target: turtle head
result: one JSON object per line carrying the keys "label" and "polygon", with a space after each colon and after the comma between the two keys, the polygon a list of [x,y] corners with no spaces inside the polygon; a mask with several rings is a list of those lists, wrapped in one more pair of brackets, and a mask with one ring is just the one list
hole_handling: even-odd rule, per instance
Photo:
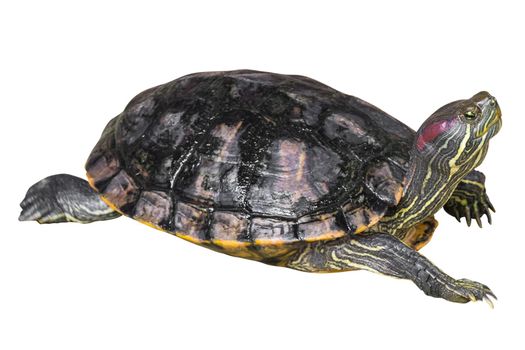
{"label": "turtle head", "polygon": [[446,203],[461,180],[482,162],[487,152],[489,141],[501,128],[501,112],[496,99],[486,92],[481,92],[468,99],[461,100],[450,103],[440,108],[427,119],[418,130],[410,156],[410,166],[406,176],[407,182],[404,188],[403,196],[392,217],[384,220],[383,229],[394,234],[398,232],[403,232],[437,212]]}
{"label": "turtle head", "polygon": [[501,111],[495,98],[487,92],[480,92],[468,99],[461,100],[450,103],[440,108],[425,121],[418,131],[413,151],[420,157],[429,161],[432,168],[448,169],[453,173],[466,173],[479,165],[485,156],[490,138],[496,134],[501,127]]}

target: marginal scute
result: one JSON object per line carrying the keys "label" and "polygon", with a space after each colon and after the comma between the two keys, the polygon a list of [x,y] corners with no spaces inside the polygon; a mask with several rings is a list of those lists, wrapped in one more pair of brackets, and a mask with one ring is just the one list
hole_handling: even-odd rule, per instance
{"label": "marginal scute", "polygon": [[344,206],[342,210],[348,227],[349,233],[360,233],[364,231],[369,227],[375,225],[386,212],[387,208],[387,204],[383,205],[376,203],[373,209],[366,206],[362,206],[355,208],[350,205]]}
{"label": "marginal scute", "polygon": [[263,217],[254,217],[251,222],[250,233],[251,238],[256,242],[275,241],[283,242],[295,240],[293,229],[293,224],[286,221]]}
{"label": "marginal scute", "polygon": [[204,209],[182,202],[177,202],[175,207],[174,226],[174,231],[190,237],[197,240],[207,240],[206,234],[208,231],[208,212]]}
{"label": "marginal scute", "polygon": [[336,213],[328,213],[322,215],[302,217],[298,222],[298,235],[300,239],[307,241],[312,241],[320,239],[331,239],[340,237],[346,234],[346,228],[339,225],[336,218]]}
{"label": "marginal scute", "polygon": [[134,218],[154,225],[158,227],[165,227],[168,223],[173,210],[172,200],[169,195],[161,191],[143,191],[141,194],[135,206]]}
{"label": "marginal scute", "polygon": [[107,201],[111,202],[115,206],[120,209],[125,213],[129,213],[128,205],[135,203],[136,200],[139,194],[139,188],[131,177],[122,169],[117,175],[115,175],[103,190],[102,194]]}
{"label": "marginal scute", "polygon": [[249,226],[249,219],[247,215],[242,213],[223,211],[216,211],[212,213],[211,240],[232,241],[241,241],[246,240]]}
{"label": "marginal scute", "polygon": [[103,154],[91,161],[86,167],[88,176],[91,180],[92,186],[93,184],[97,189],[101,184],[117,174],[120,170],[120,166],[118,158],[110,154]]}

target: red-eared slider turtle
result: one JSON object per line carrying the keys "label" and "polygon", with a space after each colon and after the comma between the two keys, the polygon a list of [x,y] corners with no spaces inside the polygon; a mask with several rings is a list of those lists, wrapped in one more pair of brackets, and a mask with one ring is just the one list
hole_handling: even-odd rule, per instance
{"label": "red-eared slider turtle", "polygon": [[485,91],[470,98],[446,104],[429,117],[416,132],[374,106],[355,97],[344,94],[307,77],[244,70],[192,74],[142,92],[129,103],[123,112],[108,123],[86,163],[88,181],[64,174],[47,177],[31,187],[22,203],[21,219],[49,223],[69,221],[84,223],[115,218],[122,214],[189,241],[226,254],[309,272],[330,272],[364,269],[412,281],[428,295],[456,302],[488,300],[495,295],[485,285],[465,279],[453,279],[416,251],[428,242],[437,224],[432,215],[443,207],[457,218],[479,219],[492,208],[485,191],[483,175],[474,169],[484,160],[490,140],[501,128],[501,113],[495,98]]}

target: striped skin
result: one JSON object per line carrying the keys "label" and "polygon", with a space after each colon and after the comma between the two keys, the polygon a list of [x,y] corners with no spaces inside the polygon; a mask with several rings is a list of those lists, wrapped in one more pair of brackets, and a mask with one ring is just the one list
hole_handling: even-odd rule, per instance
{"label": "striped skin", "polygon": [[[458,302],[485,300],[491,305],[492,291],[482,283],[450,277],[417,252],[431,237],[437,223],[432,216],[449,198],[452,192],[461,193],[460,183],[473,187],[480,184],[465,178],[483,159],[487,151],[488,141],[501,127],[500,112],[496,102],[488,93],[481,93],[468,100],[457,101],[441,108],[425,122],[416,134],[376,108],[360,100],[340,93],[308,78],[247,71],[194,74],[142,93],[133,100],[122,114],[111,120],[85,166],[91,188],[87,192],[101,209],[96,216],[119,213],[192,242],[226,254],[309,272],[334,272],[363,269],[395,277],[410,279],[428,295]],[[67,195],[56,198],[45,180],[35,194],[44,201],[37,208],[59,209],[61,198],[69,204],[78,204]],[[75,195],[84,184],[68,186],[68,193]]]}
{"label": "striped skin", "polygon": [[382,233],[366,235],[353,235],[326,242],[314,242],[291,254],[280,265],[307,272],[339,272],[360,269],[398,278],[408,279],[412,281],[427,295],[440,298],[459,303],[482,300],[493,306],[491,298],[496,299],[495,295],[486,285],[466,279],[454,279],[439,269],[426,258],[391,235]]}
{"label": "striped skin", "polygon": [[[416,251],[429,240],[436,225],[435,220],[429,216],[436,212],[448,199],[459,183],[481,163],[487,151],[489,139],[496,134],[501,126],[501,113],[494,99],[487,93],[481,93],[468,100],[455,102],[441,108],[426,121],[418,132],[411,154],[411,163],[404,195],[398,206],[392,210],[392,214],[385,217],[365,235],[352,235],[325,242],[317,242],[309,243],[286,258],[281,264],[298,270],[312,272],[335,272],[362,269],[399,278],[411,279],[425,294],[455,302],[465,303],[470,301],[485,300],[491,307],[495,295],[486,285],[465,279],[454,279],[443,272]],[[471,180],[470,186],[478,184]],[[476,113],[470,111],[477,108]]]}
{"label": "striped skin", "polygon": [[[445,205],[460,182],[482,162],[487,152],[489,139],[496,134],[501,126],[500,111],[496,104],[493,108],[487,105],[493,101],[491,96],[486,93],[480,93],[471,99],[459,101],[445,106],[440,109],[424,123],[418,132],[418,136],[411,151],[411,161],[409,170],[407,175],[408,183],[404,191],[404,195],[400,203],[392,213],[383,218],[378,226],[379,231],[391,233],[402,239],[409,228],[433,214]],[[476,111],[477,117],[473,120],[465,120],[464,113],[472,110]],[[444,121],[448,128],[435,135],[435,124],[441,125]],[[433,138],[425,137],[429,127]],[[428,141],[422,143],[421,139]]]}
{"label": "striped skin", "polygon": [[[452,139],[445,141],[439,150],[429,160],[425,158],[421,159],[415,155],[408,177],[410,182],[400,205],[400,209],[391,217],[383,218],[380,230],[385,230],[399,236],[405,229],[413,226],[429,215],[438,211],[446,202],[455,188],[454,184],[459,182],[465,174],[462,172],[452,172],[452,168],[448,159],[453,158],[458,148],[464,147],[464,145],[468,139],[467,135],[458,143]],[[459,134],[459,129],[455,133]],[[442,157],[443,153],[447,157]]]}
{"label": "striped skin", "polygon": [[[376,224],[388,209],[399,202],[406,170],[412,131],[382,111],[354,97],[346,95],[308,78],[250,71],[234,71],[194,74],[143,92],[133,99],[121,114],[109,122],[86,164],[87,174],[92,186],[121,213],[195,243],[230,254],[261,260],[271,259],[285,251],[280,246],[303,242],[334,239],[352,233],[359,233]],[[269,246],[279,247],[275,254]]]}
{"label": "striped skin", "polygon": [[[487,147],[463,160],[466,153],[457,152],[475,146],[469,138],[479,130],[469,127],[451,129],[440,136],[435,127],[422,144],[411,130],[365,102],[340,93],[310,79],[249,71],[234,71],[191,75],[142,93],[132,100],[123,113],[110,121],[86,165],[92,186],[121,213],[190,241],[225,253],[260,260],[287,253],[296,243],[328,240],[363,231],[388,232],[407,242],[416,242],[417,226],[442,207],[460,179],[483,159]],[[260,253],[260,246],[285,246],[274,254]],[[409,183],[401,200],[402,183],[408,167]],[[439,113],[429,119],[422,127],[441,122]],[[397,131],[387,135],[382,128]],[[443,107],[448,113],[454,104]],[[391,214],[382,218],[389,208]],[[418,147],[408,148],[413,142]],[[488,134],[481,137],[483,143]],[[412,159],[409,166],[409,151]]]}
{"label": "striped skin", "polygon": [[[471,99],[452,103],[440,109],[425,122],[418,132],[412,151],[408,180],[404,195],[399,205],[395,208],[365,235],[352,235],[325,242],[308,243],[302,248],[288,256],[281,264],[298,270],[312,272],[335,272],[362,269],[399,278],[411,279],[427,295],[461,303],[472,301],[483,300],[492,306],[493,293],[486,285],[465,279],[454,279],[446,274],[417,252],[430,238],[437,223],[430,215],[436,212],[449,198],[460,182],[480,164],[487,152],[488,140],[498,132],[501,125],[500,112],[496,102],[488,93],[480,93]],[[472,181],[471,186],[478,184]],[[477,108],[476,113],[470,111]]]}

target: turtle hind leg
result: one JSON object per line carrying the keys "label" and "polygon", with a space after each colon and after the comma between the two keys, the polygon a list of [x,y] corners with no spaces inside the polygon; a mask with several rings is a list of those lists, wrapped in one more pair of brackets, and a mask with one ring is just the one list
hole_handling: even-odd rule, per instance
{"label": "turtle hind leg", "polygon": [[486,193],[485,182],[485,177],[483,173],[473,170],[462,179],[447,202],[444,206],[445,211],[460,221],[461,217],[465,217],[467,225],[471,226],[471,220],[475,219],[479,227],[482,227],[481,217],[485,214],[490,225],[492,222],[490,211],[496,212]]}
{"label": "turtle hind leg", "polygon": [[426,258],[415,250],[409,247],[392,235],[381,233],[351,235],[329,241],[322,241],[305,243],[293,254],[288,257],[279,265],[307,272],[333,272],[363,269],[394,277],[412,280],[425,294],[455,302],[464,303],[471,301],[483,300],[492,305],[490,297],[495,298],[491,290],[483,284],[465,279],[456,280],[443,272]]}
{"label": "turtle hind leg", "polygon": [[94,221],[107,220],[115,218],[121,215],[104,203],[97,192],[91,188],[87,181],[71,175],[65,174],[60,174],[48,177],[38,182],[29,188],[24,199],[20,204],[22,211],[19,217],[19,221],[29,221],[34,220],[40,223],[74,222],[89,223]]}

